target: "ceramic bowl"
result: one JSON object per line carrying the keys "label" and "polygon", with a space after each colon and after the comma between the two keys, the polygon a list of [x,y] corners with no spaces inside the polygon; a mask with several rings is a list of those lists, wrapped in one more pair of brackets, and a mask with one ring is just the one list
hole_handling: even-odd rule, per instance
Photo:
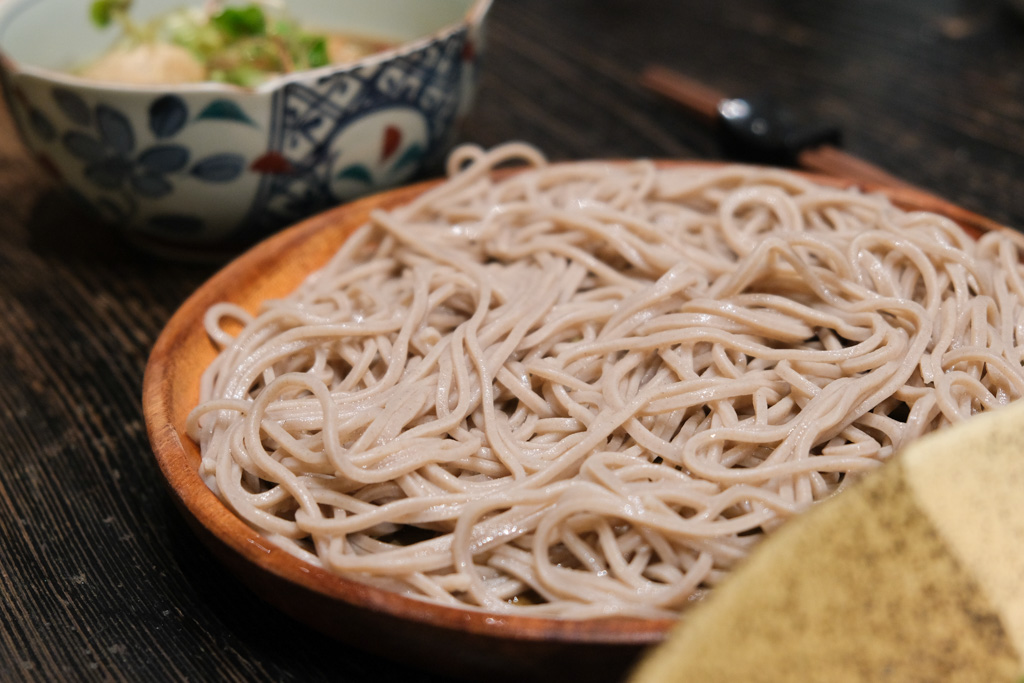
{"label": "ceramic bowl", "polygon": [[[0,69],[6,100],[25,143],[38,160],[103,220],[120,226],[132,241],[166,253],[188,257],[232,252],[277,229],[344,201],[403,183],[442,159],[472,99],[484,21],[491,0],[289,0],[288,12],[305,25],[323,30],[387,37],[399,42],[398,47],[347,65],[329,66],[279,77],[252,89],[213,83],[156,86],[122,85],[86,80],[67,71],[102,53],[119,35],[119,29],[99,30],[87,20],[88,5],[80,0],[6,0],[0,4]],[[142,20],[199,0],[136,0],[132,17]]]}

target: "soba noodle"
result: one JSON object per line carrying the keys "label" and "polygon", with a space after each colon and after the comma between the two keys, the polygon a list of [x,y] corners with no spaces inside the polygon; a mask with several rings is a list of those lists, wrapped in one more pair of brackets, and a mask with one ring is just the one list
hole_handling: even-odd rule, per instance
{"label": "soba noodle", "polygon": [[[228,303],[211,308],[205,324],[222,351],[202,380],[201,402],[189,419],[189,434],[201,444],[203,478],[237,514],[280,546],[313,564],[430,600],[489,611],[580,618],[614,615],[669,617],[717,583],[767,532],[843,488],[911,439],[1024,395],[1024,270],[1020,265],[1022,240],[1000,231],[975,241],[944,216],[895,209],[884,197],[820,186],[792,173],[747,167],[660,169],[650,162],[547,164],[535,149],[514,143],[489,151],[461,147],[450,157],[450,180],[403,207],[374,215],[327,264],[285,299],[267,301],[254,316]],[[494,181],[491,170],[513,160],[535,167]]]}

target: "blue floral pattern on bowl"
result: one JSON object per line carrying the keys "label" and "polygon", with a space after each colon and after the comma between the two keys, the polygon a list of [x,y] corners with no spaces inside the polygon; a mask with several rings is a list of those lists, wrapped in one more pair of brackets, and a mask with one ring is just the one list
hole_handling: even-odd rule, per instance
{"label": "blue floral pattern on bowl", "polygon": [[[474,93],[480,23],[488,5],[487,0],[465,0],[465,6],[477,8],[468,19],[382,58],[285,77],[271,87],[248,90],[205,84],[159,88],[96,83],[2,59],[0,69],[8,101],[22,136],[36,157],[102,218],[121,225],[132,240],[163,251],[210,247],[229,252],[316,212],[366,194],[403,183],[441,159],[453,140],[456,124]],[[51,0],[4,0],[17,8],[18,20],[34,12],[53,12]],[[0,22],[0,33],[14,30],[10,19]]]}
{"label": "blue floral pattern on bowl", "polygon": [[[136,139],[131,120],[117,109],[102,103],[91,108],[75,93],[64,88],[54,88],[53,99],[72,127],[61,135],[61,143],[68,153],[84,164],[83,176],[95,187],[106,192],[96,200],[103,215],[119,222],[130,222],[139,207],[136,197],[148,199],[162,198],[175,192],[173,176],[185,173],[204,182],[223,183],[232,181],[245,170],[245,158],[235,153],[212,154],[190,164],[191,153],[187,146],[170,142],[155,143],[136,152]],[[155,99],[148,108],[148,125],[157,140],[169,140],[184,128],[190,119],[185,100],[175,95],[164,95]],[[182,229],[193,232],[204,229],[202,218],[185,213],[161,213],[149,217],[150,226],[160,230]],[[221,118],[243,122],[249,121],[233,102],[218,101],[211,104],[198,118]],[[41,112],[35,111],[36,125],[56,129]]]}

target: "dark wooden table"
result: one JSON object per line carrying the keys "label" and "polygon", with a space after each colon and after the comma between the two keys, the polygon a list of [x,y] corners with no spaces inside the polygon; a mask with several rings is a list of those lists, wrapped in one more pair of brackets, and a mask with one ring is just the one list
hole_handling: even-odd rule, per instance
{"label": "dark wooden table", "polygon": [[[149,449],[139,400],[147,353],[171,313],[216,267],[164,262],[128,248],[113,231],[85,222],[21,149],[6,113],[0,119],[0,680],[436,681],[439,677],[337,645],[272,611],[229,577],[194,538],[170,502]],[[716,158],[719,152],[710,133],[637,85],[637,73],[651,61],[669,65],[733,94],[769,91],[807,116],[841,125],[846,149],[956,203],[1018,228],[1024,227],[1024,22],[999,0],[800,1],[717,0],[495,0],[478,105],[462,136],[487,147],[514,138],[537,144],[554,159],[634,157]]]}

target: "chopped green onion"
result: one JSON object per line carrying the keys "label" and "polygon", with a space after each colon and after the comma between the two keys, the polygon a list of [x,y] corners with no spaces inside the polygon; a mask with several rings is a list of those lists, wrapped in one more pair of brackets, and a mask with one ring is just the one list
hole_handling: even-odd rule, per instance
{"label": "chopped green onion", "polygon": [[306,55],[309,67],[314,68],[327,65],[329,62],[326,40],[321,36],[306,36],[304,41],[306,49]]}
{"label": "chopped green onion", "polygon": [[253,87],[258,85],[264,80],[266,75],[262,70],[250,66],[242,65],[230,69],[220,70],[212,70],[209,75],[211,80],[246,87]]}
{"label": "chopped green onion", "polygon": [[93,24],[102,28],[109,26],[118,15],[124,15],[128,12],[133,0],[94,0],[90,7],[90,18]]}
{"label": "chopped green onion", "polygon": [[211,23],[229,38],[266,35],[266,20],[262,9],[254,4],[236,8],[228,7],[211,17]]}

